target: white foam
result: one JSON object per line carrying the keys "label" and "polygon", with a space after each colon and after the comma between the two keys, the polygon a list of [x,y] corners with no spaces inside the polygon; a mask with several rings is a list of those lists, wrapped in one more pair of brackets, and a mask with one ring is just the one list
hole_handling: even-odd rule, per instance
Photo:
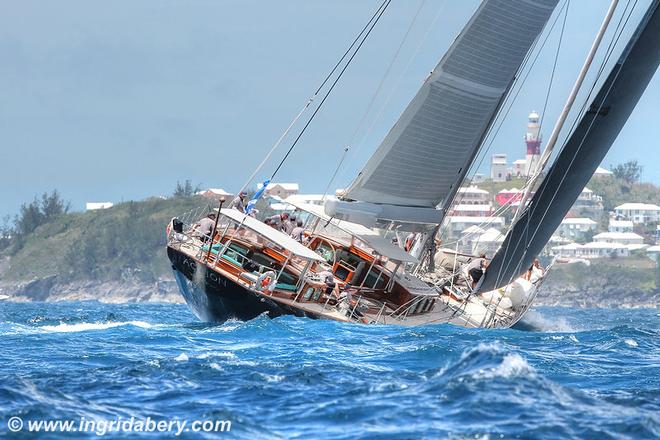
{"label": "white foam", "polygon": [[274,383],[281,382],[284,378],[284,376],[282,375],[272,375],[260,373],[260,377],[261,376],[268,382]]}
{"label": "white foam", "polygon": [[59,332],[63,333],[80,332],[96,330],[104,330],[117,327],[126,326],[134,326],[144,328],[152,328],[152,324],[141,321],[129,321],[127,322],[108,322],[84,323],[68,324],[64,323],[54,326],[43,326],[39,328],[49,332]]}
{"label": "white foam", "polygon": [[182,353],[176,357],[175,360],[176,361],[183,362],[187,362],[189,359],[189,357],[184,353]]}
{"label": "white foam", "polygon": [[218,364],[214,362],[213,362],[208,365],[213,369],[219,371],[223,371],[223,368]]}
{"label": "white foam", "polygon": [[218,357],[229,358],[234,359],[238,357],[233,353],[227,351],[221,352],[212,351],[210,352],[203,353],[195,357],[198,359],[204,359],[216,357]]}
{"label": "white foam", "polygon": [[526,360],[523,357],[516,353],[511,353],[506,355],[498,366],[492,368],[480,370],[475,376],[478,378],[490,378],[499,377],[508,378],[534,374],[535,372],[534,368],[528,364]]}
{"label": "white foam", "polygon": [[626,344],[632,347],[637,347],[638,345],[638,344],[635,340],[631,339],[626,339],[624,340],[625,344]]}
{"label": "white foam", "polygon": [[572,342],[577,343],[579,343],[579,341],[575,335],[570,335],[569,338]]}
{"label": "white foam", "polygon": [[529,310],[520,323],[530,325],[535,331],[546,332],[570,333],[577,331],[564,317],[556,318],[547,318],[535,310]]}

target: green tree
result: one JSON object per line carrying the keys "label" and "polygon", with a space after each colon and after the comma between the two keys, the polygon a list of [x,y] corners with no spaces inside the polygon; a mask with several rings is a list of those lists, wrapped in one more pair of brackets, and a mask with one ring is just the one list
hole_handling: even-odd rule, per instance
{"label": "green tree", "polygon": [[32,232],[44,222],[44,216],[41,210],[40,203],[36,198],[31,202],[22,204],[18,215],[15,220],[15,226],[16,232],[19,237],[26,236]]}
{"label": "green tree", "polygon": [[639,164],[637,160],[629,161],[618,165],[611,169],[615,177],[622,179],[631,184],[638,182],[641,177],[643,167]]}
{"label": "green tree", "polygon": [[8,215],[3,217],[2,222],[0,226],[0,251],[6,249],[11,243],[12,237],[14,233],[13,227],[11,225],[11,217]]}
{"label": "green tree", "polygon": [[46,222],[68,212],[70,209],[70,203],[63,200],[57,190],[53,190],[50,194],[46,193],[42,195],[40,207],[43,217]]}
{"label": "green tree", "polygon": [[178,181],[177,182],[175,189],[173,193],[173,197],[177,198],[181,198],[192,197],[196,192],[200,191],[200,185],[193,186],[191,180],[185,180],[184,184]]}

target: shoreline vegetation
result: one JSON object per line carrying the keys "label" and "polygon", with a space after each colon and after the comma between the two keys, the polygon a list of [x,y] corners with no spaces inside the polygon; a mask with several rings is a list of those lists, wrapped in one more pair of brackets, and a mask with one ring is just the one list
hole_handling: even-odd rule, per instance
{"label": "shoreline vegetation", "polygon": [[[172,276],[165,249],[165,227],[172,217],[194,209],[213,209],[218,201],[194,195],[195,190],[190,183],[178,184],[173,197],[124,202],[107,209],[84,212],[69,212],[69,205],[54,191],[24,205],[10,228],[6,218],[0,236],[0,298],[16,301],[97,300],[103,302],[183,302]],[[581,263],[555,265],[540,293],[535,304],[583,307],[656,307],[660,304],[660,270],[652,260],[643,255],[626,258],[605,258],[591,261],[589,266]],[[645,199],[657,200],[660,188],[650,184],[634,184],[618,178],[610,178],[609,189],[604,198],[605,205],[615,205],[624,194],[643,192]],[[269,210],[268,203],[262,199],[257,208],[267,214]]]}

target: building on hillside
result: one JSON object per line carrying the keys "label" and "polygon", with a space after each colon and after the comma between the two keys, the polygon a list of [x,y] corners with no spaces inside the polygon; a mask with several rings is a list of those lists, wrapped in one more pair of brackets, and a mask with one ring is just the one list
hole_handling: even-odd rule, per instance
{"label": "building on hillside", "polygon": [[580,253],[580,257],[589,259],[592,258],[617,257],[628,257],[630,253],[629,248],[625,245],[620,243],[600,242],[591,242],[581,246]]}
{"label": "building on hillside", "polygon": [[[263,197],[267,197],[274,196],[284,199],[299,192],[299,185],[296,183],[269,183],[266,188],[263,194]],[[263,185],[261,182],[257,186],[257,190],[261,189]]]}
{"label": "building on hillside", "polygon": [[476,217],[487,218],[493,213],[493,209],[491,204],[482,204],[478,205],[474,204],[459,204],[453,206],[450,210],[450,216],[463,216]]}
{"label": "building on hillside", "polygon": [[615,208],[615,213],[618,217],[632,221],[634,224],[638,224],[654,222],[660,222],[660,206],[654,204],[638,203],[625,203]]}
{"label": "building on hillside", "polygon": [[513,206],[517,206],[522,199],[524,193],[523,190],[518,189],[514,187],[510,190],[504,189],[498,192],[498,193],[495,197],[496,202],[501,206],[506,204],[510,204]]}
{"label": "building on hillside", "polygon": [[459,188],[456,198],[460,204],[467,205],[485,205],[491,203],[491,198],[489,192],[474,185],[467,187],[463,187]]}
{"label": "building on hillside", "polygon": [[204,197],[218,200],[223,199],[229,202],[233,199],[233,194],[228,192],[221,188],[207,188],[209,189],[201,190],[194,194],[199,195]]}
{"label": "building on hillside", "polygon": [[527,170],[526,165],[526,160],[524,159],[518,159],[513,162],[512,169],[512,175],[516,177],[525,177],[526,175]]}
{"label": "building on hillside", "polygon": [[473,226],[477,226],[482,229],[495,228],[502,230],[505,225],[505,221],[504,217],[484,217],[462,216],[447,216],[445,219],[444,224],[446,228],[445,237],[447,239],[457,239],[461,237],[463,232],[464,231]]}
{"label": "building on hillside", "polygon": [[557,231],[562,237],[574,239],[579,239],[583,238],[591,231],[595,231],[597,227],[598,223],[590,218],[565,218],[557,229]]}
{"label": "building on hillside", "polygon": [[494,255],[501,246],[505,239],[505,237],[498,229],[492,228],[488,228],[484,233],[474,236],[469,245],[471,248],[473,254],[485,253],[490,259]]}
{"label": "building on hillside", "polygon": [[507,180],[507,154],[493,154],[492,158],[491,167],[491,180],[494,182],[503,182]]}
{"label": "building on hillside", "polygon": [[623,220],[609,219],[608,232],[620,233],[627,232],[633,232],[633,222],[629,220]]}
{"label": "building on hillside", "polygon": [[106,209],[113,207],[113,203],[111,202],[87,202],[85,205],[87,211]]}
{"label": "building on hillside", "polygon": [[603,232],[598,234],[593,237],[594,242],[605,243],[619,243],[624,245],[639,244],[643,244],[644,240],[642,236],[632,232]]}
{"label": "building on hillside", "polygon": [[654,245],[656,246],[651,246],[646,249],[646,252],[647,256],[656,262],[656,266],[660,264],[660,245]]}
{"label": "building on hillside", "polygon": [[580,194],[569,212],[569,215],[575,217],[586,217],[600,219],[603,214],[604,207],[603,209],[602,197],[597,195],[591,190],[585,187]]}
{"label": "building on hillside", "polygon": [[583,258],[588,259],[612,257],[628,257],[630,254],[630,250],[627,246],[620,243],[591,242],[583,245],[575,243],[551,247],[551,251],[554,256],[561,258]]}
{"label": "building on hillside", "polygon": [[613,174],[613,172],[599,166],[596,170],[593,175],[595,177],[603,177],[612,176]]}
{"label": "building on hillside", "polygon": [[582,245],[575,243],[567,243],[569,244],[564,244],[551,247],[551,252],[554,256],[562,258],[581,258],[580,250],[582,249]]}

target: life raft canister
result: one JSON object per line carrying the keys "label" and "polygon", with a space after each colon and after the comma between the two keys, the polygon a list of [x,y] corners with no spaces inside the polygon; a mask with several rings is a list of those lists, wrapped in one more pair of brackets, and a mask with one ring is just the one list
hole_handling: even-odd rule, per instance
{"label": "life raft canister", "polygon": [[276,274],[272,271],[267,271],[260,275],[257,280],[255,285],[255,289],[260,292],[271,294],[275,286]]}

